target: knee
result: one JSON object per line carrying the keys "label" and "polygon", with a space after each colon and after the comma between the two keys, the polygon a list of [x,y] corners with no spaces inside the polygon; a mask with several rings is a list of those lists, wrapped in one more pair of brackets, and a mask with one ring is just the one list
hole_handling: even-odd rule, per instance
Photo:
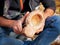
{"label": "knee", "polygon": [[2,41],[2,45],[22,45],[25,44],[21,41],[11,38],[3,37],[1,43]]}
{"label": "knee", "polygon": [[49,21],[50,23],[50,21],[54,22],[58,21],[56,22],[60,21],[60,16],[54,15],[54,16],[47,18],[46,22],[47,21]]}
{"label": "knee", "polygon": [[10,40],[4,37],[2,38],[1,39],[1,45],[10,45],[11,43],[11,41],[8,41]]}
{"label": "knee", "polygon": [[55,16],[57,15],[53,16],[49,18],[46,20],[46,24],[49,28],[53,28],[59,32],[60,32],[60,16]]}

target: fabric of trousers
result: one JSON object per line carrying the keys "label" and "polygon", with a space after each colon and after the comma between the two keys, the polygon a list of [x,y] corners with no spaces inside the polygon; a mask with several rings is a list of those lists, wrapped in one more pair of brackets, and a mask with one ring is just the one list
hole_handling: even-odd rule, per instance
{"label": "fabric of trousers", "polygon": [[0,27],[0,45],[50,45],[52,41],[54,41],[56,38],[60,33],[60,16],[58,16],[54,15],[54,16],[47,18],[45,24],[44,30],[40,33],[39,34],[37,38],[35,40],[31,41],[23,41],[15,39],[12,38],[7,36],[7,35],[9,32],[9,30],[7,30],[4,28]]}

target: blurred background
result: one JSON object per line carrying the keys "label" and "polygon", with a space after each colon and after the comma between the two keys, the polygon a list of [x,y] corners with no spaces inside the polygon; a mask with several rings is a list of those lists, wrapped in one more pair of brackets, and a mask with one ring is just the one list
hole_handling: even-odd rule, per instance
{"label": "blurred background", "polygon": [[60,14],[60,0],[55,0],[56,4],[56,13],[59,14]]}
{"label": "blurred background", "polygon": [[[55,0],[56,6],[56,10],[55,14],[60,14],[60,0]],[[38,7],[41,7],[39,8],[42,12],[44,9],[44,8],[42,4]]]}

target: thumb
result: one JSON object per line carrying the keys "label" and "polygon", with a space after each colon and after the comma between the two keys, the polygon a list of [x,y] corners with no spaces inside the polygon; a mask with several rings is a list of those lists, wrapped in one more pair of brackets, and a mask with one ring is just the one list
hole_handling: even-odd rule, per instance
{"label": "thumb", "polygon": [[29,11],[27,12],[26,13],[24,17],[26,18],[28,16],[30,12]]}
{"label": "thumb", "polygon": [[26,13],[21,19],[22,23],[24,21],[29,14],[29,11],[27,12]]}

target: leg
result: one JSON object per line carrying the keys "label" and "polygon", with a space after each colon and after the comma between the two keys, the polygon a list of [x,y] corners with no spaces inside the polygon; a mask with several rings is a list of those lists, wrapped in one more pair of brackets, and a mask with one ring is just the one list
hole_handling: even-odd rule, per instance
{"label": "leg", "polygon": [[23,45],[25,43],[23,42],[12,38],[6,37],[2,37],[0,41],[1,41],[0,44],[1,45]]}
{"label": "leg", "polygon": [[4,29],[0,27],[0,45],[23,45],[25,43],[23,41],[11,38],[6,35]]}
{"label": "leg", "polygon": [[31,45],[50,45],[51,42],[56,39],[56,38],[60,33],[60,16],[53,16],[51,17],[46,20],[46,24],[43,32],[41,32],[37,38],[33,41]]}

